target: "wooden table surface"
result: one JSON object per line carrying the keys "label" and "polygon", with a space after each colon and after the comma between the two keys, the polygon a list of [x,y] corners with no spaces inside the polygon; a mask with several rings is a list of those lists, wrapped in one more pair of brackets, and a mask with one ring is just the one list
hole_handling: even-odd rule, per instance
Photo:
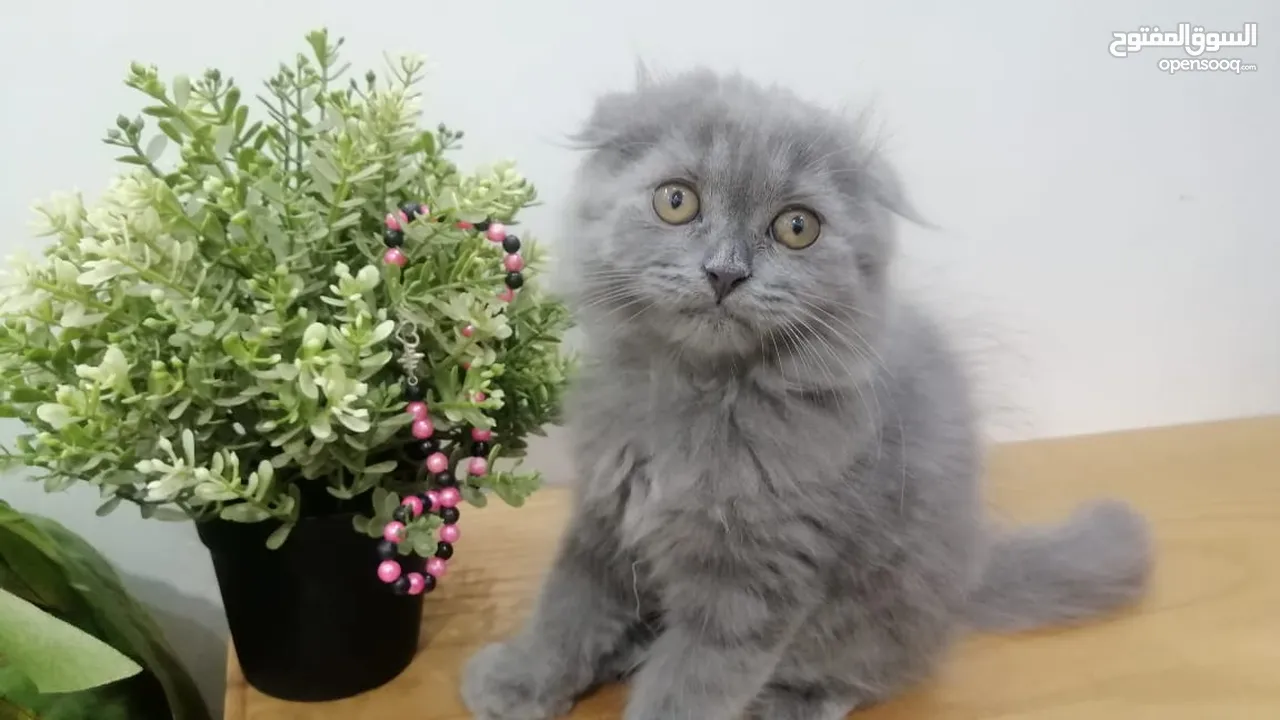
{"label": "wooden table surface", "polygon": [[[962,642],[936,680],[901,699],[855,716],[860,720],[1280,720],[1280,417],[1008,444],[993,450],[989,481],[992,511],[1004,518],[1033,521],[1058,518],[1079,501],[1098,495],[1123,496],[1138,505],[1154,521],[1158,556],[1153,592],[1142,606],[1119,617],[1078,628],[1005,637],[977,636]],[[293,704],[268,698],[247,687],[230,653],[226,720],[462,720],[470,716],[457,699],[460,667],[478,645],[511,633],[525,617],[566,515],[565,491],[548,488],[517,512],[497,503],[468,515],[465,544],[441,589],[428,599],[419,657],[403,675],[379,689],[351,699],[317,705]],[[580,703],[571,717],[577,720],[619,719],[626,689],[612,686]]]}

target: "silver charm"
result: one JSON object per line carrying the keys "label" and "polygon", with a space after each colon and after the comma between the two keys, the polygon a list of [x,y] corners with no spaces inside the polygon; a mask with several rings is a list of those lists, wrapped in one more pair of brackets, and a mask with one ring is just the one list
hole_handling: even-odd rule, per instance
{"label": "silver charm", "polygon": [[404,371],[406,383],[412,386],[418,384],[418,370],[425,358],[424,354],[419,350],[420,338],[417,327],[414,323],[406,321],[401,324],[397,332],[397,338],[401,344],[402,350],[396,362]]}

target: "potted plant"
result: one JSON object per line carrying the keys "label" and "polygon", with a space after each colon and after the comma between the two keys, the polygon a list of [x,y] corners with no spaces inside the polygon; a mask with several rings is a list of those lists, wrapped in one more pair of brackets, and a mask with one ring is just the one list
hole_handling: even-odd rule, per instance
{"label": "potted plant", "polygon": [[168,717],[174,720],[210,720],[209,712],[191,677],[176,658],[148,611],[128,594],[110,563],[83,539],[52,519],[22,513],[0,500],[0,719],[115,720]]}
{"label": "potted plant", "polygon": [[424,62],[411,56],[392,61],[385,80],[372,72],[346,82],[336,42],[323,29],[307,36],[310,51],[284,64],[265,84],[257,114],[245,103],[241,87],[216,70],[164,82],[153,67],[134,63],[126,81],[148,102],[139,118],[120,117],[106,138],[127,168],[93,205],[66,195],[40,209],[53,241],[39,260],[14,264],[0,308],[0,411],[29,425],[6,459],[38,469],[48,491],[88,482],[101,490],[103,514],[128,501],[151,519],[193,519],[213,559],[236,651],[248,682],[267,694],[298,701],[349,696],[381,684],[405,669],[416,649],[422,598],[442,582],[460,533],[461,504],[484,505],[490,494],[517,506],[539,485],[539,475],[517,467],[528,436],[555,421],[571,360],[559,350],[569,313],[532,282],[542,257],[536,244],[510,230],[536,191],[509,164],[466,175],[448,157],[463,133],[420,126],[418,85]]}

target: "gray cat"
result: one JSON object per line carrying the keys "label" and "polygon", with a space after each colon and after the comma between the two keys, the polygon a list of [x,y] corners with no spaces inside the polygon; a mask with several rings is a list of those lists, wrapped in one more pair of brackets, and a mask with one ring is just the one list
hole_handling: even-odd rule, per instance
{"label": "gray cat", "polygon": [[981,499],[982,445],[968,384],[942,332],[889,283],[894,216],[913,217],[894,176],[856,127],[781,90],[698,70],[601,98],[580,138],[587,152],[572,198],[574,224],[561,253],[580,285],[574,299],[590,348],[571,409],[577,472],[573,515],[532,617],[519,635],[481,650],[466,666],[461,694],[479,720],[546,720],[566,714],[578,697],[601,683],[630,678],[627,720],[833,720],[894,695],[927,676],[961,628],[1011,630],[1086,619],[1138,599],[1148,582],[1150,550],[1145,521],[1122,503],[1103,501],[1085,507],[1059,525],[998,534],[986,526]]}

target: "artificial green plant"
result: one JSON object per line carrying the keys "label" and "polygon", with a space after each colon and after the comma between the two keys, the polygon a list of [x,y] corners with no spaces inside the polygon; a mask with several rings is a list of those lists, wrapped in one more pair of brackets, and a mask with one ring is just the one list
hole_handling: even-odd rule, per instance
{"label": "artificial green plant", "polygon": [[[121,116],[104,141],[120,150],[125,170],[96,202],[64,195],[38,208],[51,244],[39,258],[14,263],[0,307],[0,414],[21,419],[29,428],[4,455],[9,462],[36,468],[48,491],[88,482],[100,489],[105,514],[122,502],[137,504],[145,516],[278,523],[267,544],[282,544],[318,488],[362,511],[356,528],[375,536],[402,494],[420,487],[420,469],[406,453],[407,424],[398,365],[398,322],[412,321],[421,335],[428,400],[444,449],[456,462],[466,455],[465,434],[472,425],[495,430],[489,474],[464,480],[463,498],[478,506],[491,494],[517,506],[539,485],[539,475],[517,467],[528,436],[555,422],[570,361],[559,349],[569,322],[565,306],[543,294],[535,278],[543,259],[537,244],[522,232],[527,283],[510,305],[495,297],[502,286],[501,249],[456,224],[490,218],[513,226],[536,190],[507,163],[469,175],[448,159],[463,134],[442,125],[424,129],[420,120],[421,58],[391,60],[388,75],[345,80],[337,42],[319,30],[308,35],[309,54],[300,54],[266,82],[255,111],[240,85],[218,71],[164,81],[154,67],[134,63],[126,81],[147,103],[137,118]],[[403,202],[427,203],[433,218],[407,225],[404,269],[380,263],[382,218]],[[411,526],[407,546],[428,545],[434,519],[426,516]]]}

